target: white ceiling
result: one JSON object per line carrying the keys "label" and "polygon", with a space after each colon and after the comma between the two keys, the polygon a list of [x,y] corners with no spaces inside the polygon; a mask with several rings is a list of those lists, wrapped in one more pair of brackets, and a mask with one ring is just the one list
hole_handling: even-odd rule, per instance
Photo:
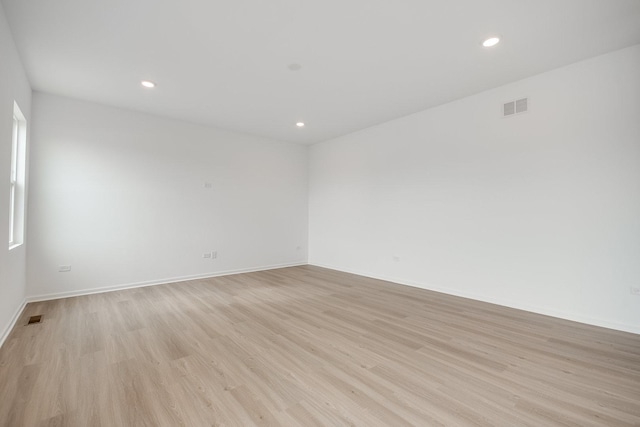
{"label": "white ceiling", "polygon": [[[34,89],[287,141],[311,143],[332,138],[602,53],[640,43],[640,0],[359,0],[164,0],[2,0],[18,48]],[[500,35],[503,42],[491,49],[481,47],[482,40],[491,35]],[[142,79],[154,80],[158,85],[153,91],[139,86]],[[300,71],[289,71],[288,64],[301,63]],[[298,120],[308,124],[301,130],[294,125]]]}

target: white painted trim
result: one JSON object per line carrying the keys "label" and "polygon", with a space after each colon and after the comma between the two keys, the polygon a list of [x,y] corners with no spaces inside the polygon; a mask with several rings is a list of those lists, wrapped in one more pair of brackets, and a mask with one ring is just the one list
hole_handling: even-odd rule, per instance
{"label": "white painted trim", "polygon": [[607,328],[636,334],[640,334],[640,325],[624,324],[581,315],[573,313],[561,312],[537,306],[532,306],[513,301],[496,298],[490,298],[481,295],[453,290],[449,288],[414,282],[389,277],[374,275],[366,273],[313,262],[309,261],[309,265],[345,272],[362,276],[428,290],[446,294],[475,300],[526,311],[595,326]]}
{"label": "white painted trim", "polygon": [[297,262],[241,269],[195,275],[170,278],[148,281],[104,287],[57,293],[45,294],[26,297],[26,302],[35,302],[58,299],[109,292],[128,289],[166,284],[180,282],[210,278],[229,275],[269,270],[296,266],[307,265],[307,262]]}
{"label": "white painted trim", "polygon": [[8,337],[21,315],[25,308],[27,303],[27,299],[25,298],[20,305],[14,314],[11,320],[0,336],[0,349]]}

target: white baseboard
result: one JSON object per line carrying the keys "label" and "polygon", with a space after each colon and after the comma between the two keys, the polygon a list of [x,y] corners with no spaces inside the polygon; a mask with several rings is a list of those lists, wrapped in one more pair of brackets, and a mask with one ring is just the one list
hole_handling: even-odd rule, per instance
{"label": "white baseboard", "polygon": [[636,334],[640,334],[640,325],[627,324],[619,323],[574,313],[561,312],[543,307],[529,305],[518,302],[489,297],[481,295],[458,291],[443,287],[435,286],[428,284],[408,281],[395,278],[376,275],[360,271],[356,271],[339,267],[313,262],[309,261],[309,265],[345,272],[362,276],[428,290],[446,294],[475,300],[494,304],[535,313],[595,326]]}
{"label": "white baseboard", "polygon": [[301,262],[280,264],[232,270],[228,270],[219,272],[169,278],[133,283],[116,285],[112,286],[71,291],[30,296],[26,297],[26,302],[36,302],[73,297],[135,288],[151,286],[209,278],[244,273],[263,271],[296,266],[307,265],[307,261]]}
{"label": "white baseboard", "polygon": [[15,312],[11,320],[8,325],[4,329],[0,338],[0,349],[8,337],[22,313],[28,301],[24,298],[22,302]]}

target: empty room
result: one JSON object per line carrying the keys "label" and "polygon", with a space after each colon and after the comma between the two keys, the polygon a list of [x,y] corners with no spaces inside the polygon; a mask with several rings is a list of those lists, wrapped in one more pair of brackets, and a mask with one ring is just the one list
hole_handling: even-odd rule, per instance
{"label": "empty room", "polygon": [[320,0],[186,0],[171,2],[144,0],[0,0],[0,240],[0,403],[0,427],[92,426],[640,426],[640,0]]}

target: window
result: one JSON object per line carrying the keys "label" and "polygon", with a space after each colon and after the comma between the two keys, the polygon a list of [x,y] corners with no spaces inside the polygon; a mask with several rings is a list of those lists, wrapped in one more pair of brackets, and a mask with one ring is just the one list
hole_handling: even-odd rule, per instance
{"label": "window", "polygon": [[9,250],[22,244],[24,239],[25,196],[26,162],[26,121],[16,102],[14,104],[11,146],[10,194],[9,207],[10,205],[9,220]]}

